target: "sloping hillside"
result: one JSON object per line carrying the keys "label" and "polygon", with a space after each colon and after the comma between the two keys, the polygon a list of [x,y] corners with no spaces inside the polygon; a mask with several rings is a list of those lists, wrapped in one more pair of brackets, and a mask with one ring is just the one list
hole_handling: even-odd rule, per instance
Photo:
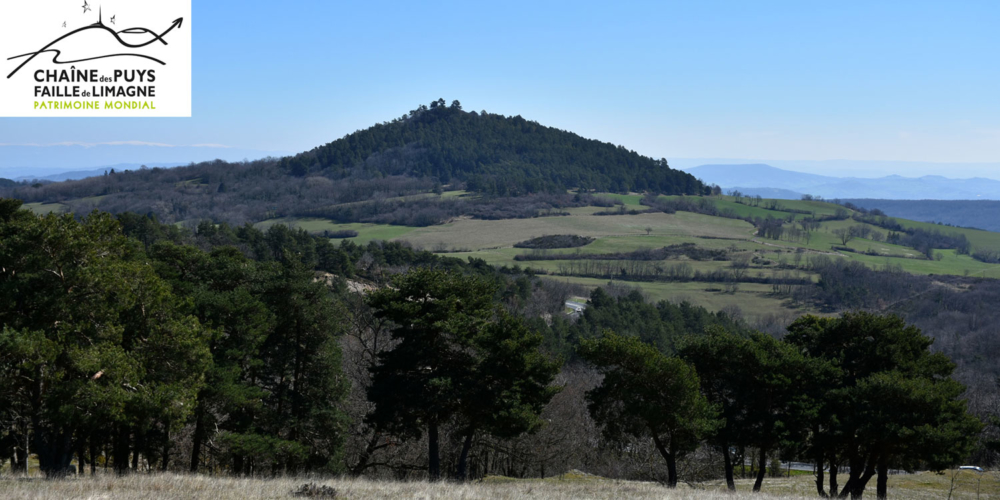
{"label": "sloping hillside", "polygon": [[[441,99],[392,121],[379,124],[296,156],[237,163],[218,161],[171,169],[156,168],[124,172],[70,182],[0,187],[0,196],[20,198],[27,203],[62,203],[65,209],[84,214],[95,208],[112,212],[131,212],[156,215],[161,221],[174,222],[208,220],[239,224],[286,216],[300,216],[321,213],[340,222],[388,222],[416,225],[430,225],[465,213],[487,218],[532,216],[536,210],[588,205],[589,201],[566,195],[568,189],[617,192],[650,191],[665,194],[704,194],[707,188],[690,174],[669,168],[666,161],[645,157],[619,146],[588,139],[522,118],[463,111],[457,101],[447,107]],[[479,194],[481,199],[447,200],[431,205],[420,197],[440,193],[445,185]],[[496,202],[517,197],[517,202]]]}
{"label": "sloping hillside", "polygon": [[487,194],[505,196],[539,192],[555,192],[571,188],[613,192],[650,191],[679,194],[702,194],[703,186],[690,174],[669,168],[665,160],[655,160],[612,144],[589,139],[516,116],[510,117],[482,112],[464,112],[457,100],[447,107],[443,99],[433,103],[431,108],[421,107],[391,122],[376,125],[305,153],[281,160],[279,166],[295,175],[306,175],[311,172],[336,172],[360,165],[383,174],[400,174],[434,178],[445,184],[458,180],[467,183],[470,190]]}
{"label": "sloping hillside", "polygon": [[875,199],[848,199],[843,201],[868,209],[878,209],[892,216],[923,222],[935,222],[965,227],[979,228],[988,231],[1000,231],[1000,220],[997,216],[1000,211],[1000,201],[986,200],[897,200]]}

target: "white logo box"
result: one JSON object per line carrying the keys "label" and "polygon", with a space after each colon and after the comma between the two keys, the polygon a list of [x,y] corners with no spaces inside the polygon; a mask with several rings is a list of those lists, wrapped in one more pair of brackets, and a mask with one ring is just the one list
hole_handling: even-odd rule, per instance
{"label": "white logo box", "polygon": [[0,0],[0,117],[191,117],[191,0]]}

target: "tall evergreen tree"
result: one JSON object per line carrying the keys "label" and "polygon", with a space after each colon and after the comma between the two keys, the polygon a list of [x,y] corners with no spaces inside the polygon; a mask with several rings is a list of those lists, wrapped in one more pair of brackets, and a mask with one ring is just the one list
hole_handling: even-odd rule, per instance
{"label": "tall evergreen tree", "polygon": [[679,351],[680,356],[693,364],[701,377],[702,389],[711,402],[720,406],[725,423],[710,440],[723,454],[727,485],[730,490],[735,490],[733,467],[730,447],[735,446],[741,449],[752,447],[758,451],[757,473],[753,487],[753,492],[761,489],[766,470],[767,454],[791,447],[807,438],[808,423],[817,416],[819,405],[811,382],[822,377],[830,368],[821,361],[809,358],[794,348],[767,335],[755,333],[743,338],[715,326],[702,335],[691,335]]}
{"label": "tall evergreen tree", "polygon": [[205,330],[194,317],[176,313],[176,302],[167,285],[158,278],[136,244],[122,236],[119,224],[108,214],[94,213],[81,222],[69,215],[38,217],[18,208],[19,202],[0,199],[0,325],[0,376],[13,400],[7,409],[30,409],[30,420],[24,427],[43,472],[49,477],[67,474],[73,452],[81,449],[90,437],[102,432],[114,436],[114,468],[120,472],[128,471],[131,451],[133,469],[140,452],[149,450],[146,436],[154,426],[166,434],[183,422],[193,408],[209,362]]}
{"label": "tall evergreen tree", "polygon": [[[897,316],[860,312],[845,314],[838,318],[802,317],[790,326],[786,341],[812,356],[828,360],[838,368],[834,376],[827,378],[828,399],[823,412],[835,418],[823,420],[813,447],[834,446],[813,452],[813,456],[826,457],[833,463],[850,466],[849,478],[840,492],[831,486],[830,496],[861,498],[870,479],[877,475],[877,496],[885,499],[889,467],[897,467],[912,470],[920,464],[939,469],[956,464],[967,455],[981,426],[979,420],[968,414],[965,401],[959,400],[965,388],[950,377],[955,365],[942,354],[930,352],[932,340]],[[831,473],[831,485],[836,484],[836,477]]]}
{"label": "tall evergreen tree", "polygon": [[345,312],[326,286],[313,280],[313,273],[302,266],[303,246],[288,230],[264,234],[270,244],[263,252],[266,262],[251,261],[234,247],[221,247],[207,253],[192,247],[160,243],[151,249],[160,274],[170,280],[176,291],[186,297],[189,311],[214,330],[209,343],[213,360],[207,385],[199,395],[195,416],[190,469],[196,472],[202,461],[202,449],[211,432],[218,432],[217,441],[224,444],[233,474],[251,474],[304,471],[336,471],[344,433],[344,416],[337,406],[346,394],[346,384],[340,369],[339,337],[343,333]]}
{"label": "tall evergreen tree", "polygon": [[428,442],[428,474],[433,481],[440,478],[439,432],[441,427],[461,409],[463,392],[461,384],[471,376],[477,362],[471,348],[472,340],[492,317],[495,287],[482,279],[420,268],[401,276],[394,281],[392,286],[373,292],[368,299],[377,317],[389,320],[396,325],[391,337],[399,344],[380,355],[380,364],[373,369],[373,380],[368,395],[375,408],[369,419],[377,427],[409,437],[420,437],[426,431]]}
{"label": "tall evergreen tree", "polygon": [[213,331],[209,346],[214,363],[207,374],[207,384],[198,395],[198,405],[195,411],[190,470],[197,473],[202,461],[202,450],[211,428],[233,433],[246,433],[252,423],[252,414],[259,412],[264,394],[252,375],[261,370],[260,349],[268,334],[274,328],[275,316],[263,301],[264,284],[273,272],[270,267],[250,261],[234,248],[223,248],[207,253],[193,247],[159,243],[151,251],[158,272],[173,285],[175,292],[188,298],[187,305],[190,312]]}
{"label": "tall evergreen tree", "polygon": [[544,338],[541,334],[527,327],[523,320],[501,309],[496,312],[494,318],[472,339],[471,344],[476,359],[472,372],[460,382],[464,403],[459,410],[464,438],[456,474],[459,480],[467,480],[467,459],[475,433],[480,432],[500,438],[512,438],[535,431],[543,425],[540,415],[545,406],[560,389],[551,385],[562,363],[550,359],[539,350]]}

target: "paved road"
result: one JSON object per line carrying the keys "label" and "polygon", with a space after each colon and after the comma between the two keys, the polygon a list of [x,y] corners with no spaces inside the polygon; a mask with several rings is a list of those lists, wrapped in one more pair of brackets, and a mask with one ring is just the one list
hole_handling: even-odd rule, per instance
{"label": "paved road", "polygon": [[[803,471],[814,472],[814,464],[803,462],[791,462],[791,470],[798,471]],[[839,469],[838,474],[846,476],[850,471],[849,467],[841,466]],[[889,474],[893,475],[904,474],[909,474],[905,471],[901,470],[889,470]],[[781,467],[782,471],[787,471],[789,468],[789,462],[781,462]],[[828,466],[823,468],[828,472]],[[750,466],[749,460],[746,465]]]}

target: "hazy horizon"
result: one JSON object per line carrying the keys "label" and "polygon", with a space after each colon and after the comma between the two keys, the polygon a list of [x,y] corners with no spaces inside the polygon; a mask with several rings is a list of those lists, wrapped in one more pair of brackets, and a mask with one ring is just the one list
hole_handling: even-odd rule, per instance
{"label": "hazy horizon", "polygon": [[[180,145],[129,143],[117,144],[71,144],[21,145],[0,144],[0,177],[15,178],[36,176],[41,177],[63,173],[95,169],[124,164],[175,165],[218,159],[229,161],[254,160],[269,156],[281,156],[295,154],[301,151],[266,151],[209,144],[201,145]],[[789,171],[843,178],[851,177],[873,179],[894,175],[911,178],[937,175],[951,179],[985,178],[1000,181],[1000,163],[922,162],[837,159],[825,160],[781,160],[761,158],[683,158],[666,156],[671,167],[680,170],[689,170],[698,166],[718,164],[723,165],[762,164]],[[659,156],[637,151],[651,157]]]}
{"label": "hazy horizon", "polygon": [[703,165],[739,165],[762,164],[788,171],[833,177],[873,179],[887,177],[892,175],[908,178],[919,178],[927,176],[939,176],[951,179],[961,179],[984,178],[1000,181],[1000,162],[963,163],[959,162],[923,162],[838,159],[824,160],[786,160],[730,158],[668,158],[670,166],[686,171]]}

